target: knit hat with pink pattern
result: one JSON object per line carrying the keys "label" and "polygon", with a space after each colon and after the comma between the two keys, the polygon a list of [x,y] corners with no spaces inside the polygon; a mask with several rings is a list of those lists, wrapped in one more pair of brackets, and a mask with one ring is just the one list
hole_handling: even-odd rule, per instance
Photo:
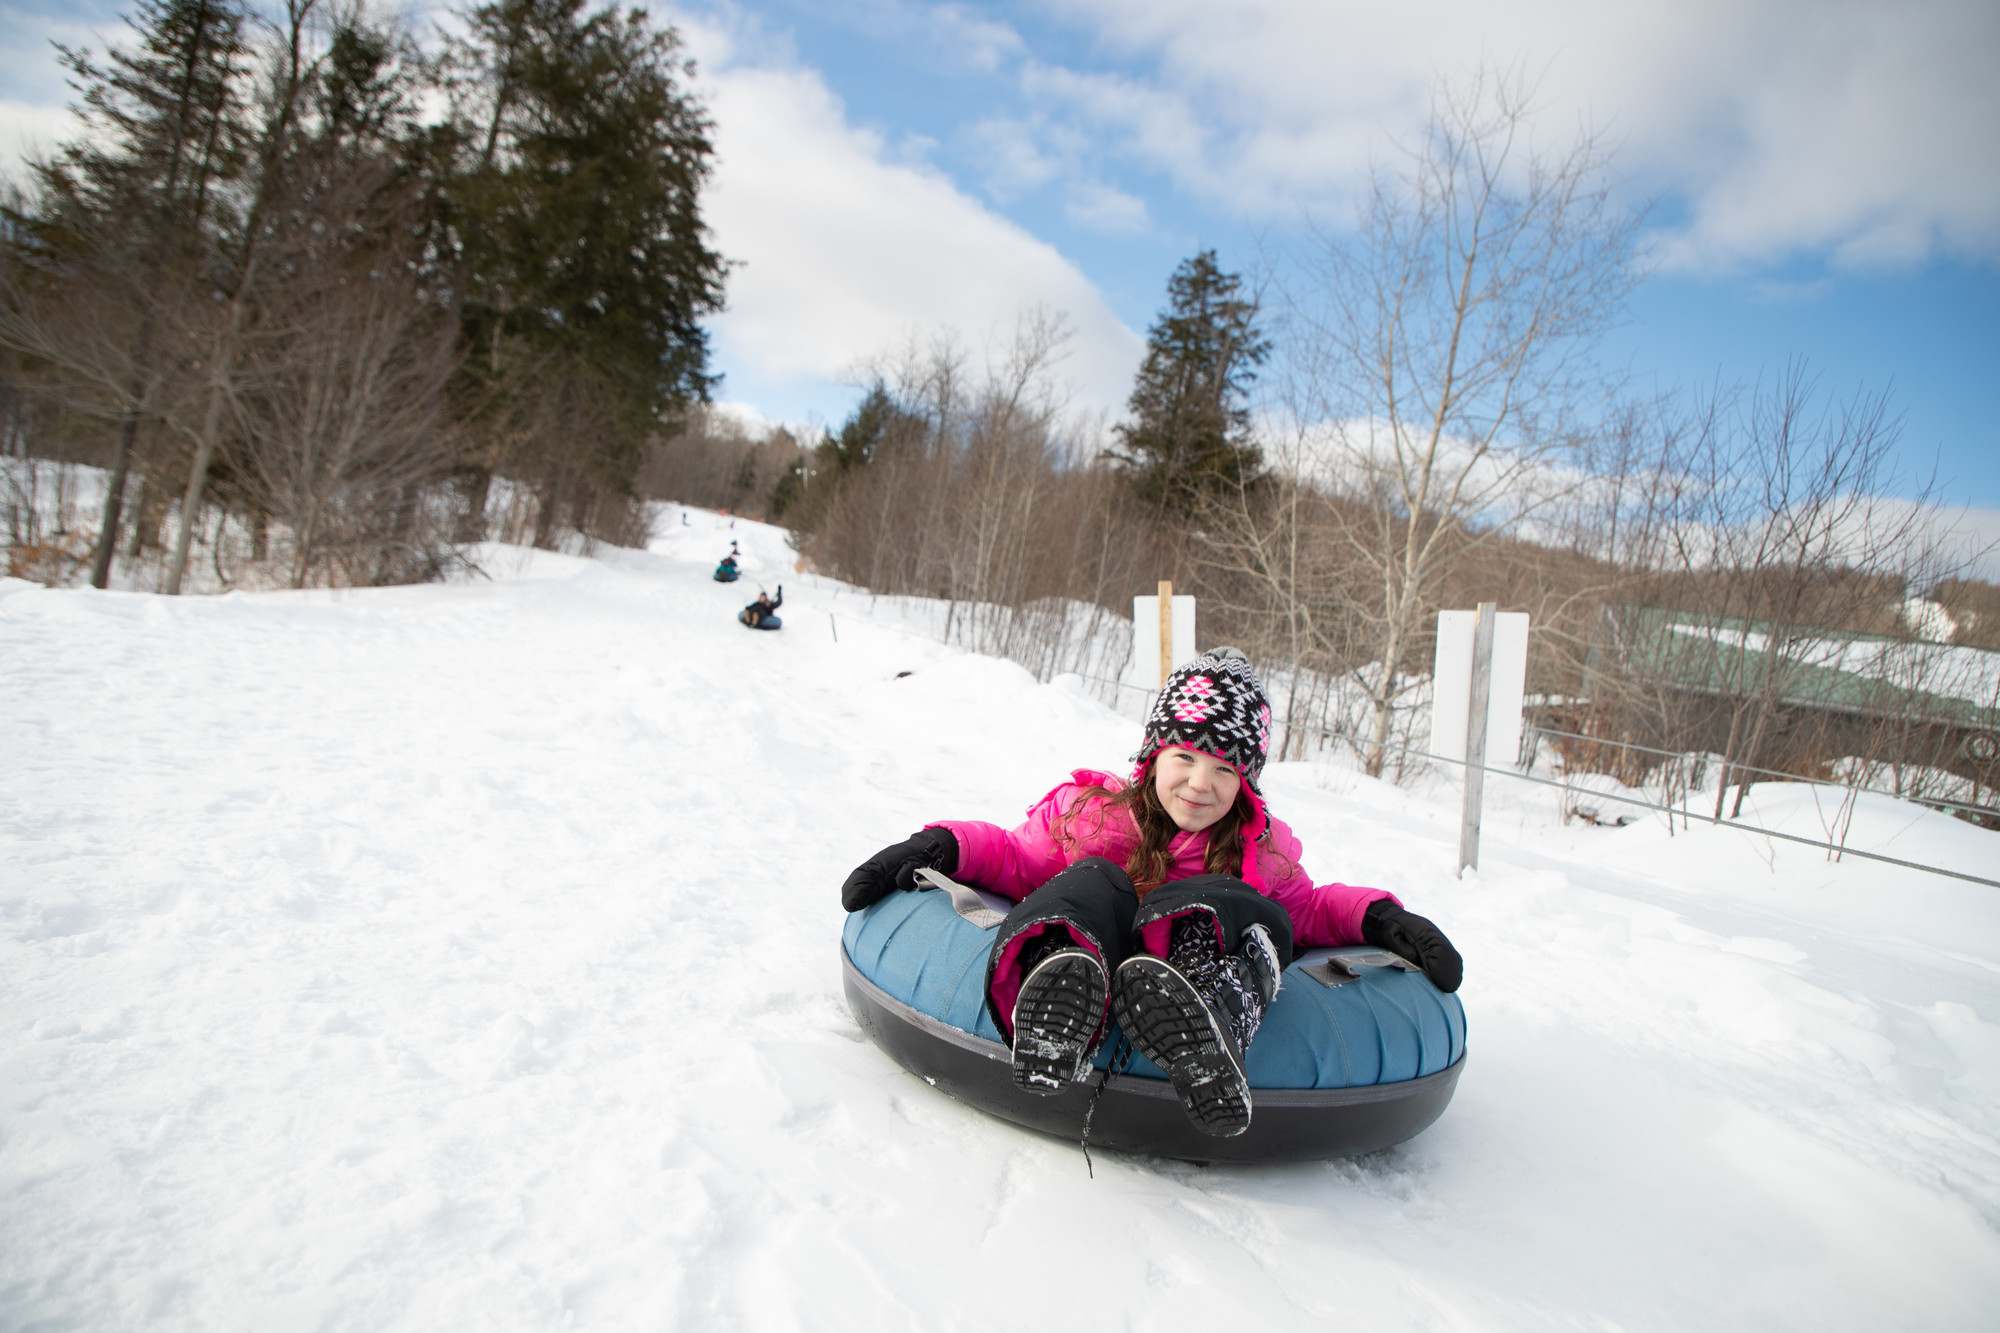
{"label": "knit hat with pink pattern", "polygon": [[1272,712],[1263,689],[1247,657],[1232,646],[1210,650],[1173,671],[1157,697],[1145,724],[1144,741],[1134,758],[1142,770],[1151,757],[1166,747],[1182,746],[1231,763],[1254,792],[1267,757]]}

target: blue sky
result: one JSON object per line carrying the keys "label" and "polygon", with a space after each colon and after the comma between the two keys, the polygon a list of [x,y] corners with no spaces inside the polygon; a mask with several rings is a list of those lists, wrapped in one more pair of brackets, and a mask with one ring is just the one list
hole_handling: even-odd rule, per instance
{"label": "blue sky", "polygon": [[[1077,404],[1116,413],[1174,264],[1213,246],[1227,265],[1286,281],[1307,221],[1344,226],[1369,166],[1420,124],[1433,84],[1488,63],[1530,70],[1540,82],[1538,134],[1553,144],[1588,122],[1617,142],[1616,167],[1630,201],[1653,203],[1647,243],[1660,262],[1601,351],[1606,364],[1653,388],[1753,380],[1804,357],[1832,395],[1888,388],[1903,419],[1905,471],[1913,478],[1937,468],[1943,499],[2000,511],[2000,156],[1999,7],[1988,0],[1556,0],[1068,0],[1007,5],[886,0],[693,0],[655,12],[680,25],[701,68],[697,86],[717,120],[718,169],[708,209],[719,249],[744,262],[714,333],[724,398],[772,419],[837,422],[868,359],[950,328],[976,355],[1034,306],[1063,311],[1075,332],[1066,368]],[[119,5],[0,2],[0,148],[61,135],[64,93],[46,38],[103,46]]]}
{"label": "blue sky", "polygon": [[[878,158],[941,174],[967,199],[1061,252],[1126,328],[1141,333],[1160,308],[1167,273],[1194,249],[1213,245],[1233,267],[1283,270],[1305,218],[1343,224],[1365,169],[1421,116],[1431,82],[1493,59],[1537,70],[1555,134],[1584,116],[1623,144],[1616,163],[1634,205],[1651,201],[1661,263],[1602,350],[1606,364],[1658,387],[1755,380],[1803,357],[1831,395],[1888,389],[1902,418],[1910,483],[1936,470],[1948,498],[2000,508],[2000,268],[2000,154],[1979,126],[2000,123],[2000,103],[1969,51],[2000,58],[2000,8],[1975,5],[1637,5],[1620,31],[1578,32],[1596,7],[1574,4],[1405,5],[1400,21],[1332,0],[1239,5],[1093,0],[1057,5],[927,5],[886,0],[771,0],[685,11],[736,37],[726,61],[809,71],[838,101],[846,126],[879,136]],[[738,371],[733,397],[754,377]]]}

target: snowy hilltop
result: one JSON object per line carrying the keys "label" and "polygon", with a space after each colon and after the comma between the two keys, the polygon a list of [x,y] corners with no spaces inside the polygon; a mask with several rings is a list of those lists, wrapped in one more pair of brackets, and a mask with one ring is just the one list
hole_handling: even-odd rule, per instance
{"label": "snowy hilltop", "polygon": [[[486,546],[480,575],[444,585],[190,598],[0,586],[0,1327],[28,1329],[841,1328],[1430,1329],[1988,1329],[2000,1307],[2000,890],[1719,829],[1565,824],[1550,791],[1491,780],[1481,871],[1456,878],[1456,786],[1394,788],[1333,757],[1271,766],[1264,782],[1322,878],[1383,886],[1445,926],[1466,957],[1467,1062],[1454,1102],[1431,1130],[1380,1155],[1301,1167],[1205,1168],[1096,1152],[995,1121],[908,1076],[861,1034],[840,991],[838,884],[859,859],[937,817],[1012,822],[1069,767],[1124,767],[1139,727],[1066,681],[940,644],[888,602],[797,571],[782,531],[701,511],[667,511],[650,549],[578,557]],[[1994,877],[1997,835],[1911,805],[1862,797],[1850,845]],[[1755,787],[1744,818],[1819,837],[1812,787]],[[750,633],[735,612],[783,582],[783,632]],[[742,545],[739,582],[710,577],[732,540]]]}

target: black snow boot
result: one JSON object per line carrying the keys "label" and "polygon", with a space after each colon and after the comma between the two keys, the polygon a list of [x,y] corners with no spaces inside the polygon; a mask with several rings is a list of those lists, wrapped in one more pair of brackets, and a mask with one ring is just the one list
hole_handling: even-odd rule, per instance
{"label": "black snow boot", "polygon": [[1260,1026],[1264,1012],[1276,997],[1281,985],[1282,965],[1276,945],[1265,925],[1253,924],[1243,932],[1237,958],[1228,961],[1235,971],[1239,990],[1245,992],[1237,1021],[1244,1029],[1240,1035],[1240,1044],[1246,1048]]}
{"label": "black snow boot", "polygon": [[1253,1106],[1242,1054],[1260,1026],[1264,1011],[1277,992],[1279,971],[1276,949],[1262,926],[1245,930],[1239,953],[1225,958],[1218,949],[1211,916],[1197,910],[1174,921],[1167,960],[1145,955],[1131,956],[1120,966],[1114,1004],[1121,1026],[1134,1045],[1168,1075],[1191,1122],[1204,1133],[1222,1138],[1244,1133],[1250,1122]]}
{"label": "black snow boot", "polygon": [[1048,932],[1048,944],[1022,963],[1026,975],[1013,1008],[1012,1072],[1016,1087],[1037,1095],[1055,1095],[1087,1074],[1095,1038],[1103,1022],[1109,982],[1103,965],[1095,954],[1074,944],[1064,933]]}

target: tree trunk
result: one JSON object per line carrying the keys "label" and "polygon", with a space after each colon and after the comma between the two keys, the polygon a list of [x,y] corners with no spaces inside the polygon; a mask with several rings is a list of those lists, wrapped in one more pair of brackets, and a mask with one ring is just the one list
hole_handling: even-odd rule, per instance
{"label": "tree trunk", "polygon": [[320,501],[316,497],[309,503],[305,519],[301,524],[295,538],[296,542],[290,586],[296,590],[304,587],[313,554],[313,545],[317,536],[317,520],[320,510]]}
{"label": "tree trunk", "polygon": [[182,505],[174,550],[164,591],[168,595],[179,595],[191,541],[200,513],[206,478],[211,464],[222,411],[222,395],[220,384],[212,385],[205,422],[197,447]]}
{"label": "tree trunk", "polygon": [[554,535],[557,524],[557,495],[556,484],[552,481],[544,484],[537,492],[537,510],[531,545],[537,549],[553,549]]}
{"label": "tree trunk", "polygon": [[95,551],[90,582],[92,587],[103,590],[107,587],[120,524],[124,489],[127,479],[133,440],[136,433],[138,416],[137,407],[130,407],[121,422],[105,499],[100,531]]}
{"label": "tree trunk", "polygon": [[493,474],[491,468],[480,466],[475,469],[473,486],[468,496],[466,511],[460,522],[457,537],[462,542],[485,541],[487,534],[486,510],[489,502]]}
{"label": "tree trunk", "polygon": [[[1761,699],[1757,702],[1755,714],[1749,737],[1744,747],[1742,761],[1745,767],[1756,768],[1761,754],[1765,725],[1772,712],[1772,706],[1768,701]],[[1730,819],[1740,818],[1742,807],[1748,788],[1753,783],[1747,779],[1738,784],[1737,794],[1731,808]]]}
{"label": "tree trunk", "polygon": [[150,484],[150,473],[141,472],[138,496],[134,503],[135,516],[130,540],[127,546],[127,561],[136,561],[143,555],[149,544],[147,538],[152,511],[157,507],[156,488]]}
{"label": "tree trunk", "polygon": [[1739,706],[1732,709],[1731,724],[1718,776],[1718,792],[1714,813],[1717,820],[1721,820],[1727,797],[1727,792],[1742,721],[1743,709]]}
{"label": "tree trunk", "polygon": [[1404,639],[1403,616],[1399,610],[1391,608],[1389,613],[1390,621],[1383,646],[1382,675],[1371,697],[1373,714],[1368,748],[1364,760],[1364,770],[1368,776],[1379,778],[1386,764],[1387,746],[1392,731],[1396,665],[1400,660]]}
{"label": "tree trunk", "polygon": [[[168,595],[179,595],[191,537],[198,520],[206,482],[220,427],[224,395],[232,374],[238,334],[242,326],[245,301],[258,267],[259,255],[246,251],[243,272],[231,302],[227,328],[219,337],[211,355],[211,390],[206,416],[184,495],[174,553],[165,590]],[[259,211],[264,203],[260,188]]]}

